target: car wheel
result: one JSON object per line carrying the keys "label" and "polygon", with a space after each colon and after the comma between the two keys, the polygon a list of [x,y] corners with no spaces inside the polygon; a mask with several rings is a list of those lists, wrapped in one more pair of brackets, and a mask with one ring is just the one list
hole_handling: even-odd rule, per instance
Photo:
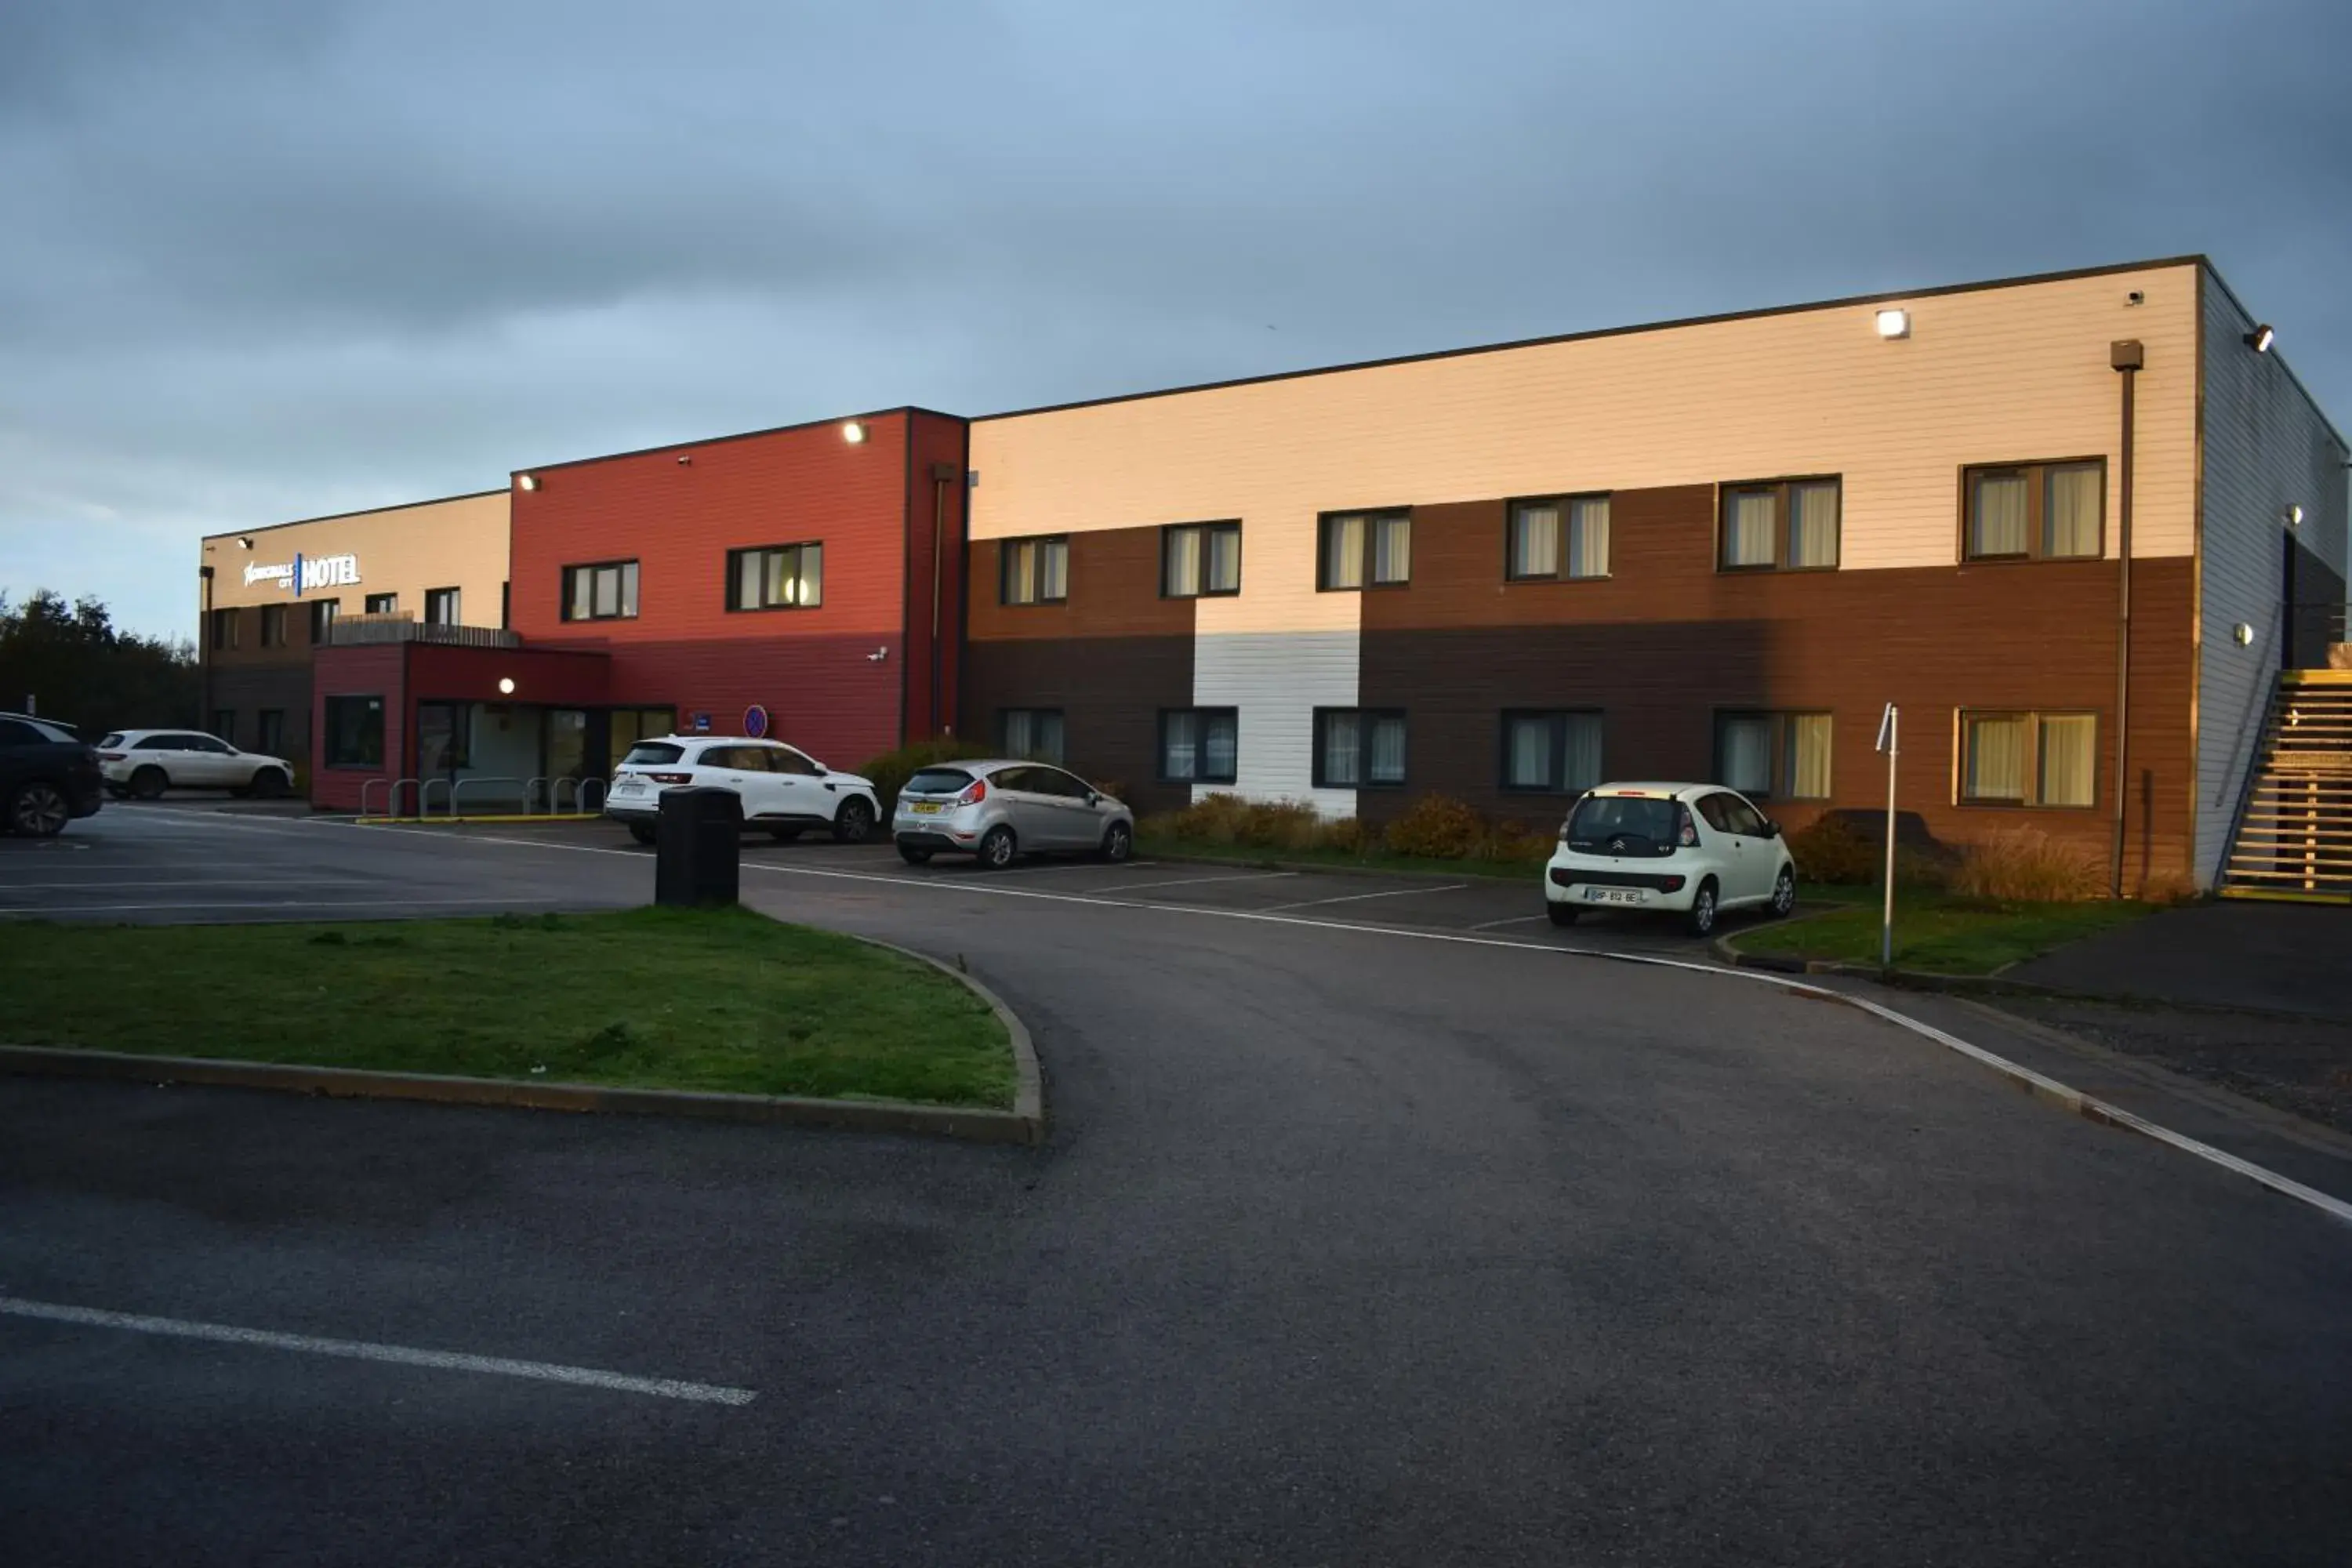
{"label": "car wheel", "polygon": [[1548,900],[1546,907],[1550,924],[1556,927],[1569,927],[1576,924],[1581,912],[1579,907],[1570,903]]}
{"label": "car wheel", "polygon": [[255,774],[248,793],[262,799],[279,799],[291,793],[292,781],[284,770],[265,767]]}
{"label": "car wheel", "polygon": [[131,795],[142,800],[160,799],[169,783],[163,768],[151,764],[139,767],[131,776],[128,787]]}
{"label": "car wheel", "polygon": [[775,842],[785,844],[796,842],[801,837],[804,829],[797,826],[773,828],[770,830],[772,837]]}
{"label": "car wheel", "polygon": [[1793,868],[1785,865],[1778,875],[1769,903],[1769,910],[1773,919],[1785,918],[1792,911],[1796,899]]}
{"label": "car wheel", "polygon": [[640,845],[652,846],[656,842],[656,829],[653,825],[645,823],[632,823],[627,826],[632,837]]}
{"label": "car wheel", "polygon": [[857,844],[865,842],[872,831],[876,819],[875,807],[861,796],[853,796],[843,801],[837,809],[833,826],[833,835],[836,841],[845,844]]}
{"label": "car wheel", "polygon": [[1100,847],[1101,858],[1115,864],[1127,861],[1132,854],[1132,830],[1125,822],[1114,822],[1105,832]]}
{"label": "car wheel", "polygon": [[931,849],[901,844],[898,847],[898,852],[905,863],[918,866],[929,863],[935,854]]}
{"label": "car wheel", "polygon": [[1717,922],[1717,885],[1712,877],[1702,881],[1694,897],[1693,903],[1685,917],[1685,931],[1694,937],[1705,938],[1711,935]]}
{"label": "car wheel", "polygon": [[70,805],[62,791],[47,782],[37,781],[21,785],[10,801],[5,821],[11,831],[30,837],[49,837],[59,834],[72,816]]}
{"label": "car wheel", "polygon": [[978,865],[984,869],[1003,869],[1012,865],[1019,852],[1013,830],[1001,825],[990,829],[982,838],[977,850]]}

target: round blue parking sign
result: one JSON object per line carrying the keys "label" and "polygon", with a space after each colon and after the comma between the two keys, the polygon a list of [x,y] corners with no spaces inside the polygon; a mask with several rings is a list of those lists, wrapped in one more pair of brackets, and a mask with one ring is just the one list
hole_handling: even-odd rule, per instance
{"label": "round blue parking sign", "polygon": [[743,719],[743,732],[750,738],[763,738],[768,731],[770,718],[768,711],[762,705],[753,704],[746,709]]}

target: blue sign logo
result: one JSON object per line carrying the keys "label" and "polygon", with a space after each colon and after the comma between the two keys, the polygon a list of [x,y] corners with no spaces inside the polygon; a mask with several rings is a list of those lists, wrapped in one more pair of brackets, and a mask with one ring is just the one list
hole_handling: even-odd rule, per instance
{"label": "blue sign logo", "polygon": [[693,730],[698,732],[709,732],[711,727],[711,721],[709,713],[698,711],[691,716],[691,722]]}
{"label": "blue sign logo", "polygon": [[768,711],[762,705],[753,704],[746,709],[743,718],[743,733],[751,738],[763,738],[768,732],[770,719]]}

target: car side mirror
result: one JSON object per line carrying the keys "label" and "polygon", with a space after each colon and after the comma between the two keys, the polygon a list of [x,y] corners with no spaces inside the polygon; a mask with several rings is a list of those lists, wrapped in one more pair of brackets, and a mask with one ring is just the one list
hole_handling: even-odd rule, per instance
{"label": "car side mirror", "polygon": [[828,776],[830,770],[822,763],[814,765],[815,775],[820,777]]}
{"label": "car side mirror", "polygon": [[1089,806],[1099,806],[1104,797],[1099,792],[1089,790],[1087,796]]}
{"label": "car side mirror", "polygon": [[1769,819],[1765,819],[1765,836],[1769,838],[1778,838],[1781,837],[1782,831],[1780,824],[1776,821]]}

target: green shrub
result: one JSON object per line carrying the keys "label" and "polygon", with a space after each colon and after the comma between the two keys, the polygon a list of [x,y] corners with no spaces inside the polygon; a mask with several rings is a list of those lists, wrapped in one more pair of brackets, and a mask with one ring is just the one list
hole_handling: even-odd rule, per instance
{"label": "green shrub", "polygon": [[856,771],[874,784],[882,820],[886,826],[893,812],[899,791],[915,772],[936,763],[987,757],[995,754],[991,748],[966,741],[945,738],[908,744],[867,761]]}
{"label": "green shrub", "polygon": [[1789,836],[1787,842],[1801,879],[1818,883],[1866,883],[1875,881],[1884,874],[1884,847],[1865,837],[1846,817],[1826,815],[1810,826]]}
{"label": "green shrub", "polygon": [[2073,901],[2098,897],[2106,889],[2103,864],[2086,849],[2054,839],[2036,828],[2002,829],[1963,847],[1948,880],[1949,890],[1966,896],[2002,901]]}
{"label": "green shrub", "polygon": [[1404,813],[1388,825],[1382,837],[1387,848],[1397,854],[1432,858],[1453,859],[1472,858],[1492,841],[1492,829],[1482,816],[1465,801],[1433,792],[1415,799]]}
{"label": "green shrub", "polygon": [[1295,851],[1317,847],[1326,826],[1310,805],[1295,801],[1252,802],[1238,795],[1222,792],[1209,795],[1187,807],[1152,818],[1147,826],[1152,835],[1189,843]]}

